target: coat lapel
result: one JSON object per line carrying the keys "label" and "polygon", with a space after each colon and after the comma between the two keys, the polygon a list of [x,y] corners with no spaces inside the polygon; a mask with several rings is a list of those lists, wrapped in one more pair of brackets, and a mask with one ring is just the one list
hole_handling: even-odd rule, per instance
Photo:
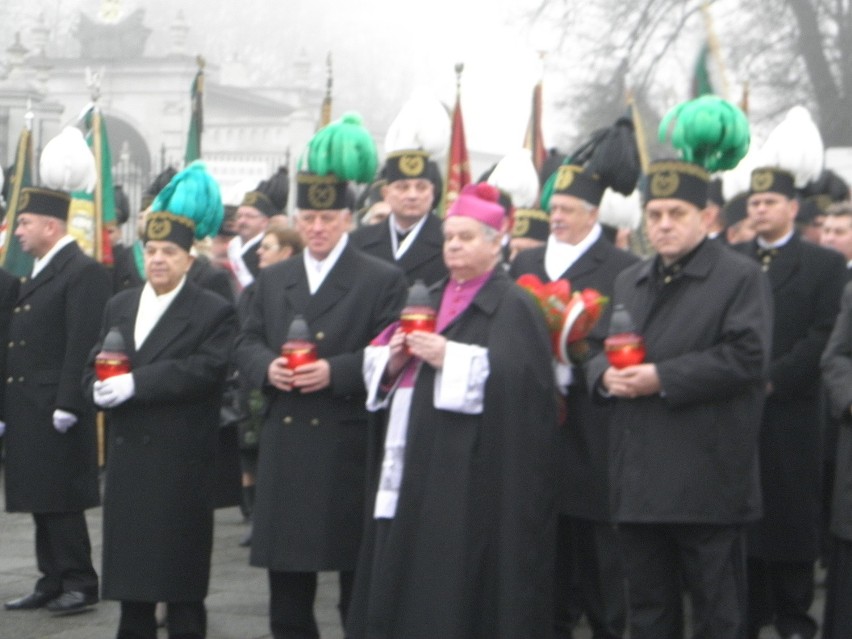
{"label": "coat lapel", "polygon": [[768,272],[773,291],[776,291],[784,286],[794,275],[797,271],[800,265],[801,255],[801,238],[795,233],[788,242],[771,261]]}
{"label": "coat lapel", "polygon": [[22,283],[19,289],[18,301],[21,302],[31,295],[34,291],[43,286],[54,278],[56,274],[61,272],[65,266],[80,250],[76,243],[72,242],[58,251],[43,270],[35,278],[29,277]]}
{"label": "coat lapel", "polygon": [[[187,322],[191,319],[191,312],[194,301],[200,290],[187,281],[170,306],[160,318],[145,340],[140,348],[136,349],[134,364],[145,364],[152,361],[171,343],[185,331]],[[130,329],[131,337],[131,343],[135,344],[132,338],[135,327],[135,311]],[[139,297],[137,299],[135,306],[138,311]]]}
{"label": "coat lapel", "polygon": [[[305,318],[309,325],[314,320],[332,309],[337,302],[352,288],[356,269],[354,249],[347,244],[337,261],[315,293],[309,297],[306,305],[296,306],[294,308],[305,308]],[[305,290],[307,290],[307,276],[305,273],[304,280]]]}
{"label": "coat lapel", "polygon": [[440,220],[430,213],[412,244],[397,263],[404,271],[408,272],[421,264],[434,258],[436,250],[442,251],[443,239]]}
{"label": "coat lapel", "polygon": [[577,278],[587,273],[592,272],[598,268],[604,259],[601,241],[609,241],[601,237],[580,256],[560,277],[560,279],[566,279],[570,281],[574,278]]}

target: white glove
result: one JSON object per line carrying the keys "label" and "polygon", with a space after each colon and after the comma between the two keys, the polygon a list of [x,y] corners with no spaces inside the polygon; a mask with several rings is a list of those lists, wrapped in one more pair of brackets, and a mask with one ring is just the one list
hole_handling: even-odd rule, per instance
{"label": "white glove", "polygon": [[563,396],[567,396],[569,391],[569,387],[573,380],[573,366],[562,363],[554,360],[554,372],[557,389]]}
{"label": "white glove", "polygon": [[132,373],[126,373],[109,378],[103,381],[95,381],[93,388],[93,395],[95,403],[99,406],[105,408],[111,408],[117,406],[133,397],[135,393],[135,385]]}
{"label": "white glove", "polygon": [[6,426],[5,422],[1,421],[0,422],[0,437],[2,437],[5,432]]}
{"label": "white glove", "polygon": [[53,422],[55,430],[61,434],[65,434],[70,428],[76,424],[78,418],[73,414],[60,409],[55,409],[53,415]]}

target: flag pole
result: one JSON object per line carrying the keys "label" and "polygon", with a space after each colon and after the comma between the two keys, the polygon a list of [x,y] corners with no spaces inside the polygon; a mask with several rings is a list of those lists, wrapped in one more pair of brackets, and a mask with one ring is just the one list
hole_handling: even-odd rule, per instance
{"label": "flag pole", "polygon": [[322,104],[320,121],[318,129],[322,128],[331,122],[332,110],[332,95],[333,77],[332,54],[329,50],[326,60],[326,71],[327,75],[326,82],[326,92]]}
{"label": "flag pole", "polygon": [[650,163],[648,147],[641,115],[633,93],[632,89],[628,89],[627,94],[627,103],[631,111],[631,117],[633,122],[635,135],[640,161],[642,172],[646,174]]}
{"label": "flag pole", "polygon": [[5,232],[0,263],[5,264],[11,242],[14,235],[14,226],[24,174],[30,164],[32,152],[32,132],[34,117],[31,99],[28,97],[26,111],[24,117],[24,129],[21,133],[16,152],[15,173],[11,177],[12,185],[4,222]]}
{"label": "flag pole", "polygon": [[727,100],[729,93],[729,88],[725,66],[722,57],[720,44],[717,36],[715,30],[709,2],[703,2],[701,8],[704,19],[707,34],[709,50],[718,67],[721,81],[721,97]]}
{"label": "flag pole", "polygon": [[[464,63],[457,62],[454,68],[456,79],[456,90],[455,103],[452,116],[451,129],[450,149],[447,161],[446,179],[444,181],[444,185],[441,199],[440,212],[442,217],[446,215],[449,196],[452,190],[455,189],[454,197],[457,197],[462,186],[461,173],[464,169],[463,166],[456,167],[454,161],[461,158],[455,157],[459,149],[455,149],[458,141],[458,136],[464,132],[457,131],[457,126],[459,118],[461,85],[461,79],[464,69]],[[456,174],[460,175],[458,180],[453,179]]]}

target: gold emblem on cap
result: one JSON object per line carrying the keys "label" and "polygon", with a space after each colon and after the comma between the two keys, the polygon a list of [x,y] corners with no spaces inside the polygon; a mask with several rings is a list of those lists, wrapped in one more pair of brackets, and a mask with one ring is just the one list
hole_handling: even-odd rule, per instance
{"label": "gold emblem on cap", "polygon": [[259,193],[253,191],[247,192],[244,196],[242,203],[247,206],[255,206],[259,198]]}
{"label": "gold emblem on cap", "polygon": [[676,171],[661,171],[653,175],[650,185],[650,191],[652,196],[658,198],[665,198],[674,194],[678,189],[680,182],[680,177]]}
{"label": "gold emblem on cap", "polygon": [[321,210],[328,209],[334,203],[336,195],[336,190],[334,186],[329,184],[311,184],[308,188],[307,197],[310,208],[314,210]]}
{"label": "gold emblem on cap", "polygon": [[774,176],[771,170],[757,170],[753,172],[751,182],[751,190],[757,192],[764,192],[768,190],[772,187],[774,180]]}
{"label": "gold emblem on cap", "polygon": [[529,231],[530,222],[529,218],[525,217],[518,218],[516,217],[513,225],[512,232],[512,237],[522,237],[526,235]]}
{"label": "gold emblem on cap", "polygon": [[554,191],[562,191],[568,189],[573,182],[576,172],[578,172],[576,167],[568,166],[561,166],[558,171],[554,186]]}
{"label": "gold emblem on cap", "polygon": [[26,190],[22,190],[20,193],[18,202],[17,211],[26,212],[29,206],[30,200],[30,192]]}
{"label": "gold emblem on cap", "polygon": [[420,155],[402,155],[399,159],[399,169],[402,174],[409,177],[416,177],[423,174],[425,165],[425,159]]}
{"label": "gold emblem on cap", "polygon": [[153,215],[148,224],[146,230],[146,239],[156,241],[161,240],[169,236],[172,230],[172,224],[170,220],[164,217]]}

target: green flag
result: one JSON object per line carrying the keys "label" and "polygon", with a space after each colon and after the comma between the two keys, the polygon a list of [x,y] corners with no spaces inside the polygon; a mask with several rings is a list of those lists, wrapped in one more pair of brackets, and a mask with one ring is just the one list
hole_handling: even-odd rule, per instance
{"label": "green flag", "polygon": [[692,83],[692,97],[696,98],[704,95],[716,93],[713,86],[710,68],[711,58],[709,45],[705,42],[700,51],[694,69]]}
{"label": "green flag", "polygon": [[87,133],[86,140],[94,156],[98,174],[97,184],[92,192],[79,191],[73,192],[68,217],[68,231],[77,241],[83,251],[101,263],[111,265],[113,261],[112,251],[107,226],[114,225],[116,220],[111,156],[104,119],[97,105],[92,105],[83,118]]}
{"label": "green flag", "polygon": [[187,167],[193,161],[201,158],[201,138],[203,131],[203,102],[204,78],[203,67],[200,67],[196,74],[191,87],[191,116],[184,161]]}
{"label": "green flag", "polygon": [[2,242],[0,249],[0,262],[5,269],[18,276],[28,276],[32,271],[33,257],[23,251],[18,240],[14,235],[21,190],[32,185],[32,164],[33,160],[32,135],[29,127],[25,127],[19,138],[14,166],[11,172],[6,215],[0,228],[0,235]]}

